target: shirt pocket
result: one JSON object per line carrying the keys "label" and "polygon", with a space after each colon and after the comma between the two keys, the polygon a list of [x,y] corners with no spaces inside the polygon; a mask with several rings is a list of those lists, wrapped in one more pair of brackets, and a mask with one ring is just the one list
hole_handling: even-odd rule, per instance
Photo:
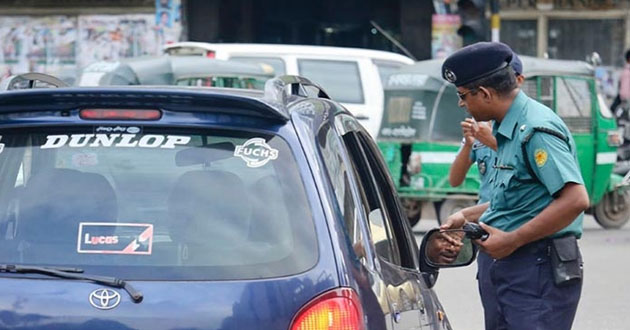
{"label": "shirt pocket", "polygon": [[500,210],[507,210],[512,209],[519,203],[521,198],[519,191],[522,184],[516,177],[515,169],[498,169],[497,177],[497,181],[495,185],[495,191],[491,203],[493,209]]}

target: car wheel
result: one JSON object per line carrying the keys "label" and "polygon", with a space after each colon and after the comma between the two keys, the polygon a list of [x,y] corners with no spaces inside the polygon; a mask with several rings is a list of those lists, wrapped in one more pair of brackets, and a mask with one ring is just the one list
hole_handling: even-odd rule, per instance
{"label": "car wheel", "polygon": [[421,217],[422,202],[420,200],[416,200],[407,198],[401,198],[401,202],[410,225],[413,228],[419,221]]}
{"label": "car wheel", "polygon": [[476,204],[474,200],[462,199],[446,199],[439,204],[439,209],[436,213],[438,218],[438,223],[441,224],[451,215],[462,209],[472,206]]}
{"label": "car wheel", "polygon": [[595,220],[604,228],[609,229],[619,229],[630,220],[630,192],[626,191],[622,193],[613,191],[605,194],[600,202],[595,206],[594,215]]}

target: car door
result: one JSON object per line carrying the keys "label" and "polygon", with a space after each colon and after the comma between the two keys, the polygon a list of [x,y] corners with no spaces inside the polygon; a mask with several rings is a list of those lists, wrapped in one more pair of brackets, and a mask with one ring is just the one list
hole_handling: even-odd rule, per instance
{"label": "car door", "polygon": [[348,116],[342,115],[343,119],[339,121],[338,128],[351,159],[354,169],[358,173],[359,186],[367,200],[369,214],[368,218],[372,247],[376,256],[375,260],[376,268],[380,273],[385,285],[394,329],[422,329],[424,306],[420,289],[420,279],[415,255],[417,250],[415,242],[411,239],[397,203],[397,196],[376,147],[367,133],[361,129],[355,119]]}

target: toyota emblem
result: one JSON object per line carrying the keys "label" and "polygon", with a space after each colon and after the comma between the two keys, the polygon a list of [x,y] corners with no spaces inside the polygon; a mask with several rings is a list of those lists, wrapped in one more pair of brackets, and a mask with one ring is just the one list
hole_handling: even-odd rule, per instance
{"label": "toyota emblem", "polygon": [[98,309],[107,310],[115,308],[120,303],[121,297],[119,293],[113,290],[109,289],[97,289],[92,292],[89,297],[89,301],[92,306]]}

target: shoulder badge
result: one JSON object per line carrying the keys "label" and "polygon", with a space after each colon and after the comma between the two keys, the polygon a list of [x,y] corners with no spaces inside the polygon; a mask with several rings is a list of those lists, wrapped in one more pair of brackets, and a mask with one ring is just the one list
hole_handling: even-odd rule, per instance
{"label": "shoulder badge", "polygon": [[534,154],[535,160],[537,166],[540,167],[544,166],[546,162],[548,157],[547,152],[543,149],[536,149]]}

